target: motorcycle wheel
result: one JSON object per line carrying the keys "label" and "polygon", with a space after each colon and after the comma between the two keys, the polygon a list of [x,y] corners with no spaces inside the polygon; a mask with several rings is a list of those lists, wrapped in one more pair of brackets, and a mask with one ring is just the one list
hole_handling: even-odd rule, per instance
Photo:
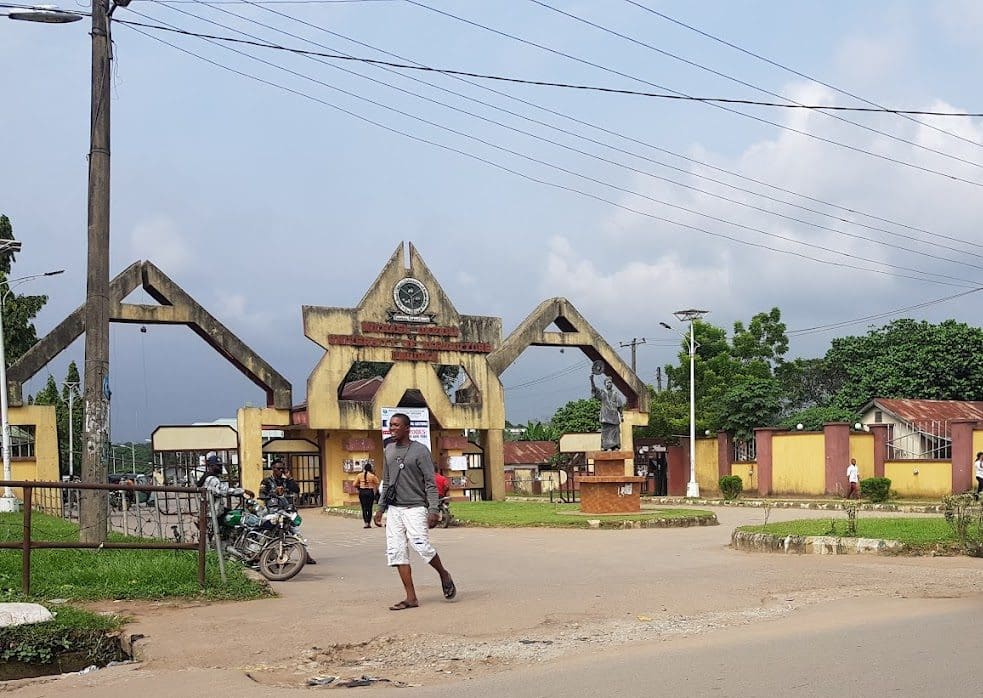
{"label": "motorcycle wheel", "polygon": [[441,519],[439,523],[442,528],[446,528],[449,527],[452,518],[449,510],[445,509],[441,512],[442,514]]}
{"label": "motorcycle wheel", "polygon": [[307,560],[307,550],[303,543],[297,540],[285,539],[278,539],[265,547],[259,556],[258,565],[260,573],[267,579],[273,581],[286,581],[298,574],[305,565]]}

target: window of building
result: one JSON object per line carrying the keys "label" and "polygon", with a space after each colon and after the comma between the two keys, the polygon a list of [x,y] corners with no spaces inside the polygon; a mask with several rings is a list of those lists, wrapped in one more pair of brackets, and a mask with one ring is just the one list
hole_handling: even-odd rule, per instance
{"label": "window of building", "polygon": [[33,459],[35,456],[35,425],[10,425],[10,433],[11,459]]}
{"label": "window of building", "polygon": [[874,415],[874,422],[879,424],[883,422],[883,412],[880,410],[875,410]]}

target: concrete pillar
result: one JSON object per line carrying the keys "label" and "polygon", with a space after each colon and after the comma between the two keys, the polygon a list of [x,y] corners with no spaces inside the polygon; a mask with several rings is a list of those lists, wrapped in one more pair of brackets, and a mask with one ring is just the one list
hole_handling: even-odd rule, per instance
{"label": "concrete pillar", "polygon": [[786,431],[781,428],[767,427],[754,429],[754,434],[756,446],[756,460],[758,472],[758,495],[763,496],[770,495],[772,490],[772,439],[775,432]]}
{"label": "concrete pillar", "polygon": [[975,485],[975,477],[973,473],[973,463],[975,455],[973,451],[973,431],[977,424],[977,420],[954,420],[949,423],[950,434],[952,441],[951,449],[952,487],[953,493],[961,493]]}
{"label": "concrete pillar", "polygon": [[289,426],[290,411],[285,409],[245,407],[237,410],[237,430],[238,434],[240,479],[242,487],[258,494],[263,472],[262,433],[264,425]]}
{"label": "concrete pillar", "polygon": [[730,476],[731,472],[733,453],[733,440],[731,435],[725,431],[719,431],[717,434],[717,453],[718,477]]}
{"label": "concrete pillar", "polygon": [[504,464],[504,429],[489,429],[485,431],[484,454],[486,489],[488,497],[493,500],[503,500],[506,494],[505,489]]}
{"label": "concrete pillar", "polygon": [[[824,438],[825,464],[825,494],[843,494],[846,482],[846,470],[850,461],[850,434],[851,424],[843,422],[825,423],[823,428]],[[839,483],[840,488],[836,489]]]}
{"label": "concrete pillar", "polygon": [[893,429],[893,424],[880,423],[867,425],[871,434],[873,435],[873,452],[874,477],[884,477],[885,469],[885,461],[887,458],[887,444],[891,437]]}

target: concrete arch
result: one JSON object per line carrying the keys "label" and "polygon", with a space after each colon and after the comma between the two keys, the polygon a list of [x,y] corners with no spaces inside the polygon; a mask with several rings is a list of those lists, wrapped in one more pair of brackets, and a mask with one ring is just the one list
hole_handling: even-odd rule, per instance
{"label": "concrete arch", "polygon": [[[182,324],[187,326],[266,393],[268,406],[283,409],[291,408],[292,388],[288,381],[150,261],[138,261],[130,265],[110,282],[110,322],[145,324]],[[79,307],[7,369],[8,391],[12,404],[22,404],[23,384],[75,341],[84,331],[84,305]],[[123,303],[125,297],[141,286],[161,305]]]}

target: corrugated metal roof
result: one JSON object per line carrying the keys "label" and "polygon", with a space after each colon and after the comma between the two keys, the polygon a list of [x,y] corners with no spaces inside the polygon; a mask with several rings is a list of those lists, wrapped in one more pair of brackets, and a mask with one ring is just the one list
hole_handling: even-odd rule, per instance
{"label": "corrugated metal roof", "polygon": [[383,379],[382,377],[377,376],[369,378],[360,379],[346,383],[342,388],[340,400],[365,401],[370,401],[381,386]]}
{"label": "corrugated metal roof", "polygon": [[936,421],[948,421],[964,419],[973,419],[983,421],[983,401],[931,400],[905,399],[888,399],[878,398],[874,400],[875,406],[891,413],[903,420],[914,423]]}
{"label": "corrugated metal roof", "polygon": [[557,453],[557,446],[555,442],[549,441],[517,441],[504,443],[504,465],[545,464]]}

